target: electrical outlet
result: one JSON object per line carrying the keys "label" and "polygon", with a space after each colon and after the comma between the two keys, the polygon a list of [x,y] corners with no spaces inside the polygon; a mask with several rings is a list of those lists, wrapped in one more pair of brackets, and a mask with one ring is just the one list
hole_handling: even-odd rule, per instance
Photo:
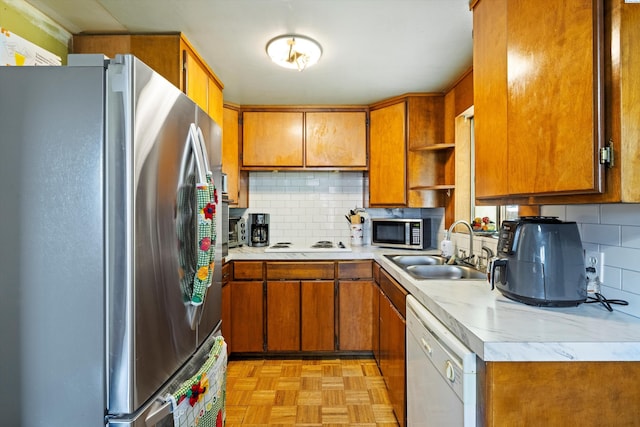
{"label": "electrical outlet", "polygon": [[585,259],[586,277],[588,282],[595,281],[596,277],[601,284],[604,280],[604,252],[590,251],[586,250],[585,253]]}

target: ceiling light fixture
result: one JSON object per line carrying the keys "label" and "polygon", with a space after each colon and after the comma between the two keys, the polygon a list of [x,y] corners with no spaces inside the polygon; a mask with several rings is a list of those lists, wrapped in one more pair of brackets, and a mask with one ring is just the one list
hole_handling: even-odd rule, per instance
{"label": "ceiling light fixture", "polygon": [[278,36],[270,40],[266,46],[266,51],[273,62],[285,68],[294,69],[301,71],[317,63],[322,54],[322,48],[316,41],[308,37],[300,35],[290,35]]}

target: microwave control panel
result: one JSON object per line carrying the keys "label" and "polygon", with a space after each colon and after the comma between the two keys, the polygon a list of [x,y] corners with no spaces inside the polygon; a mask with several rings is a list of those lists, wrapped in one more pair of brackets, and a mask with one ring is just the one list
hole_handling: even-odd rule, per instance
{"label": "microwave control panel", "polygon": [[410,244],[413,245],[420,245],[421,243],[421,227],[419,223],[410,223]]}

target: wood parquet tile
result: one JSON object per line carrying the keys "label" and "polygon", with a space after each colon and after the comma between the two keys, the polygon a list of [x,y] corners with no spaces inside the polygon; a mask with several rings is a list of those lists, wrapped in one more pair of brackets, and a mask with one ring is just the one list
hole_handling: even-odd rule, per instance
{"label": "wood parquet tile", "polygon": [[344,427],[348,426],[371,427],[399,427],[389,401],[384,380],[381,376],[375,361],[371,359],[275,360],[230,361],[227,368],[226,427],[292,427]]}

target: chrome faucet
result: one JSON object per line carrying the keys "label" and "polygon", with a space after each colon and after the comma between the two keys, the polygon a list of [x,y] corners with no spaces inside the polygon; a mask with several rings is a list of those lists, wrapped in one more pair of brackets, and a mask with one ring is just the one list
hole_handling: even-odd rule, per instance
{"label": "chrome faucet", "polygon": [[457,225],[462,224],[466,226],[469,230],[469,256],[461,259],[461,261],[473,264],[472,260],[474,256],[473,249],[473,229],[471,225],[467,221],[463,220],[457,220],[450,226],[446,236],[447,240],[451,240],[451,234]]}
{"label": "chrome faucet", "polygon": [[[492,249],[488,247],[483,245],[481,249],[482,253],[486,253],[486,257],[482,256],[482,255],[478,257],[477,264],[477,269],[481,271],[486,272],[488,268],[490,260],[494,257],[494,254]],[[484,259],[487,263],[483,264],[482,260]]]}

